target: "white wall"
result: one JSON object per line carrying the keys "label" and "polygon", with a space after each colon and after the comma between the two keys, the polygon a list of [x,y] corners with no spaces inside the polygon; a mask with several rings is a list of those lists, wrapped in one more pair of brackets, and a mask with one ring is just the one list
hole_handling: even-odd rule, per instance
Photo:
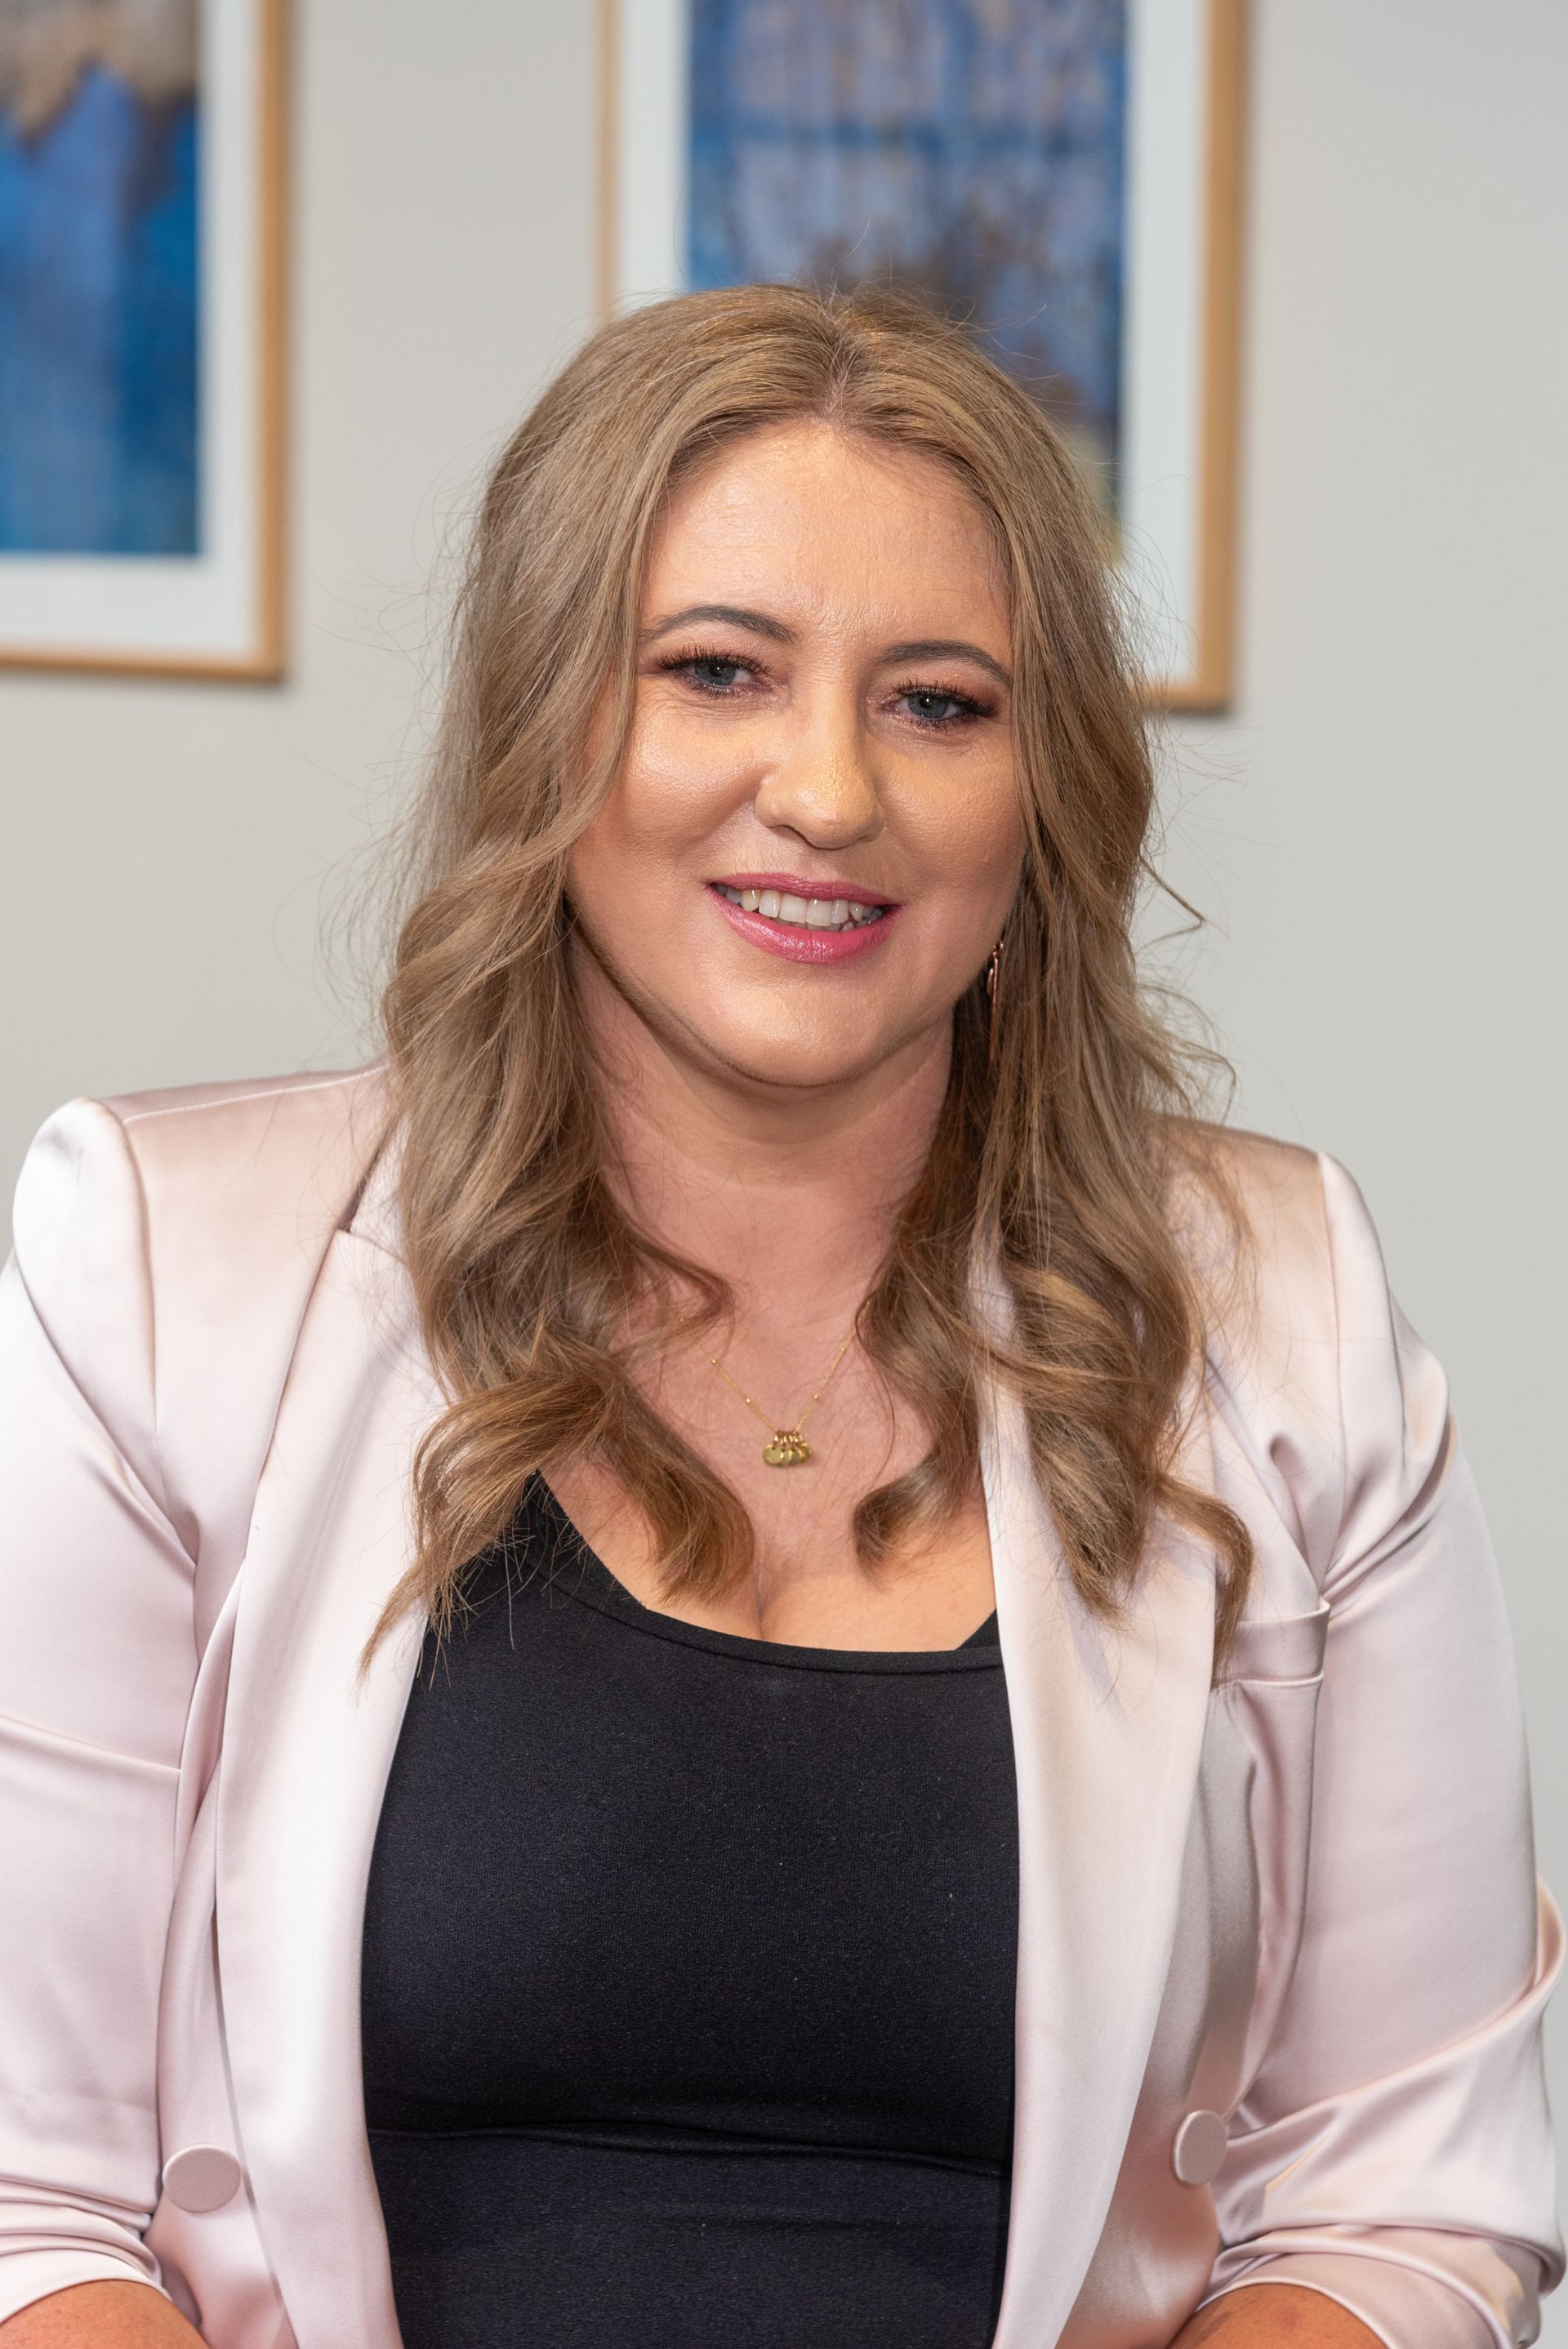
{"label": "white wall", "polygon": [[[1568,1890],[1568,1743],[1560,1695],[1568,1632],[1559,1464],[1568,1416],[1560,1170],[1568,1164],[1559,959],[1568,828],[1557,702],[1568,611],[1562,386],[1568,376],[1568,11],[1556,0],[1255,0],[1240,692],[1232,716],[1173,729],[1171,876],[1221,921],[1191,968],[1241,1070],[1244,1122],[1327,1146],[1348,1162],[1372,1199],[1403,1301],[1449,1364],[1513,1602],[1533,1737],[1545,1866]],[[419,587],[438,531],[497,434],[591,321],[593,12],[524,0],[448,0],[438,23],[412,0],[338,0],[298,16],[292,679],[279,689],[1,678],[0,1184],[46,1111],[62,1097],[353,1056],[315,965],[320,897],[364,843],[405,769],[424,619]],[[1546,2336],[1568,2345],[1568,2307]]]}

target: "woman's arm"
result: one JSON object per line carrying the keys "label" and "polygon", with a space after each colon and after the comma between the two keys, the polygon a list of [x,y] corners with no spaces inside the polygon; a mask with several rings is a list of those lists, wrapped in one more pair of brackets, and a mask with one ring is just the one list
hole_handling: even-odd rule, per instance
{"label": "woman's arm", "polygon": [[[180,1761],[196,1661],[191,1568],[163,1494],[150,1380],[155,1354],[140,1189],[121,1127],[107,1112],[80,1105],[53,1121],[29,1156],[16,1204],[16,1257],[0,1277],[0,2318],[37,2325],[29,2310],[89,2284],[119,2294],[142,2326],[170,2323],[144,2230],[159,2197],[158,2006],[173,1890]],[[90,2313],[78,2337],[104,2339]]]}
{"label": "woman's arm", "polygon": [[67,2289],[30,2304],[0,2326],[0,2342],[5,2349],[189,2349],[202,2339],[161,2293],[146,2285],[128,2282],[90,2283]]}
{"label": "woman's arm", "polygon": [[[1228,2288],[1314,2289],[1394,2349],[1491,2349],[1536,2339],[1538,2294],[1563,2275],[1540,2049],[1541,2010],[1559,1962],[1561,1927],[1548,1902],[1537,1912],[1522,1723],[1499,1578],[1438,1364],[1391,1300],[1371,1219],[1345,1170],[1325,1160],[1321,1195],[1331,1309],[1317,1325],[1300,1294],[1264,1298],[1301,1399],[1277,1454],[1283,1486],[1330,1610],[1315,1731],[1310,1850],[1299,1953],[1263,2061],[1230,2121],[1230,2150],[1213,2189],[1222,2247],[1211,2277],[1212,2307]],[[1219,2339],[1243,2341],[1239,2316]]]}
{"label": "woman's arm", "polygon": [[1338,2303],[1321,2292],[1288,2285],[1241,2288],[1202,2309],[1175,2338],[1171,2349],[1383,2349],[1378,2337]]}

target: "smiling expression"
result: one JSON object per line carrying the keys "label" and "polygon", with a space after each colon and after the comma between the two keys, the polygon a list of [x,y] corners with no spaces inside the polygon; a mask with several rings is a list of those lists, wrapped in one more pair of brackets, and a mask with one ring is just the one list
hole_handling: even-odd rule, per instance
{"label": "smiling expression", "polygon": [[769,1085],[840,1083],[945,1031],[953,1005],[986,960],[1016,890],[1022,857],[1009,701],[1010,632],[1006,583],[985,513],[935,459],[842,435],[814,420],[753,432],[681,482],[653,540],[644,586],[632,727],[610,796],[573,850],[567,884],[573,909],[594,957],[664,1042],[707,1067]]}

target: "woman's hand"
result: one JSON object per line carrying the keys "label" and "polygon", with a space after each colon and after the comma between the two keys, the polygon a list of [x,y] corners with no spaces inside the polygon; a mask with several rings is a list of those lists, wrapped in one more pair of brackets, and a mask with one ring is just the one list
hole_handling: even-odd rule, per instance
{"label": "woman's hand", "polygon": [[201,2349],[201,2337],[161,2292],[144,2284],[129,2282],[84,2284],[56,2292],[27,2306],[0,2326],[0,2349]]}
{"label": "woman's hand", "polygon": [[1381,2340],[1337,2302],[1319,2292],[1283,2283],[1239,2289],[1211,2304],[1192,2318],[1170,2346],[1174,2349],[1382,2349]]}

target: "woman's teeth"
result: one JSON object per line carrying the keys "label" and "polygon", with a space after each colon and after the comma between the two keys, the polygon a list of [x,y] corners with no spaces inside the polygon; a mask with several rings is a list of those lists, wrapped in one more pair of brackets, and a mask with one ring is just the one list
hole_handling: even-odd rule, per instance
{"label": "woman's teeth", "polygon": [[882,919],[886,908],[838,899],[810,898],[770,889],[739,889],[714,884],[722,896],[748,912],[759,913],[764,918],[813,928],[841,930]]}

